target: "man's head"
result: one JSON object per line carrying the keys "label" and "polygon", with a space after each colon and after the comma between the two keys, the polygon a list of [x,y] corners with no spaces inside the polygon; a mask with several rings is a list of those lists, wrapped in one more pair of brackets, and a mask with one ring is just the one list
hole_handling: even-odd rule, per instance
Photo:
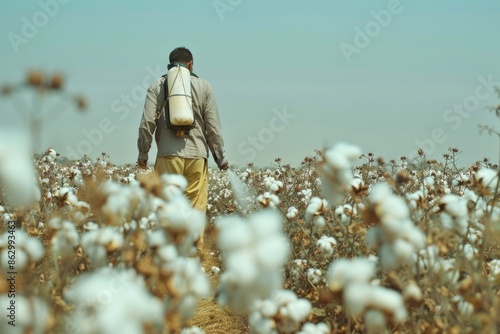
{"label": "man's head", "polygon": [[170,64],[181,64],[185,65],[192,73],[193,67],[193,57],[191,52],[187,48],[183,47],[178,47],[171,52],[169,56],[169,60]]}

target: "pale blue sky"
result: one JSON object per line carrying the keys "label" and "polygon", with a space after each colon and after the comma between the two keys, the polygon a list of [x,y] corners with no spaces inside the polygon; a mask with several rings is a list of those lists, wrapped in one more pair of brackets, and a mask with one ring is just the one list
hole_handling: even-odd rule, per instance
{"label": "pale blue sky", "polygon": [[[70,110],[46,126],[42,146],[51,146],[64,155],[74,150],[82,153],[90,148],[90,156],[95,157],[105,150],[115,163],[134,163],[137,157],[136,139],[145,93],[144,82],[151,83],[154,79],[150,72],[164,73],[171,49],[184,45],[194,52],[196,74],[212,83],[220,111],[228,161],[241,164],[250,160],[260,165],[270,164],[276,156],[294,164],[326,145],[344,140],[388,159],[410,154],[421,143],[428,151],[435,145],[432,156],[438,158],[451,146],[463,149],[463,164],[489,156],[496,161],[498,149],[496,138],[478,134],[478,124],[499,124],[485,107],[498,104],[500,100],[485,88],[480,77],[500,83],[500,3],[488,0],[470,1],[401,0],[385,26],[376,23],[373,13],[392,8],[394,1],[265,1],[261,0],[133,1],[67,1],[46,24],[41,23],[37,33],[20,44],[16,53],[9,36],[23,36],[23,18],[43,20],[44,10],[40,3],[53,3],[57,0],[2,2],[0,13],[1,38],[0,43],[0,84],[20,82],[29,68],[38,68],[49,72],[60,71],[66,75],[68,91],[83,93],[91,104],[86,114],[77,114]],[[24,129],[11,99],[1,99],[0,121],[3,126]],[[94,133],[103,119],[110,119],[112,130],[102,134],[102,140],[92,145],[83,131]],[[372,28],[369,45],[356,44],[357,27],[363,31]],[[358,53],[352,54],[349,62],[342,52],[341,43],[358,46]],[[469,110],[461,114],[447,110],[461,103],[470,103]],[[285,123],[276,118],[276,111],[294,115]],[[442,130],[431,144],[432,133],[436,128]],[[216,7],[225,5],[229,10],[217,13]],[[475,98],[476,86],[481,86],[479,99]],[[155,143],[149,159],[154,162]],[[126,95],[132,96],[127,106]]]}

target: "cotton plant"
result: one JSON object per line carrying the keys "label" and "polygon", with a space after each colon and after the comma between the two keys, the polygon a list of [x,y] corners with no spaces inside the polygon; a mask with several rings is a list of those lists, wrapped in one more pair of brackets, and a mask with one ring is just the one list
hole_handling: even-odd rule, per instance
{"label": "cotton plant", "polygon": [[378,249],[379,258],[383,269],[393,269],[414,264],[414,256],[417,251],[425,246],[426,241],[424,233],[411,221],[408,207],[402,198],[393,194],[391,188],[385,183],[379,183],[373,187],[369,200],[372,211],[375,217],[380,223],[380,225],[369,230],[366,237],[366,242],[369,249]]}
{"label": "cotton plant", "polygon": [[460,235],[465,236],[467,232],[469,225],[469,216],[468,212],[467,203],[463,198],[457,195],[451,194],[447,194],[442,197],[439,202],[439,206],[441,210],[440,216],[442,224],[444,228],[449,230],[454,231]]}
{"label": "cotton plant", "polygon": [[313,197],[310,202],[305,212],[305,220],[311,223],[316,228],[320,229],[326,225],[325,210],[329,208],[329,205],[327,201],[318,197]]}
{"label": "cotton plant", "polygon": [[361,154],[361,149],[356,146],[344,143],[339,143],[323,152],[324,161],[321,167],[320,172],[322,179],[323,190],[327,199],[331,205],[337,205],[343,200],[346,194],[350,189],[353,178],[353,173],[351,170],[353,163],[358,160]]}
{"label": "cotton plant", "polygon": [[289,290],[284,290],[280,289],[273,292],[269,299],[256,301],[252,310],[249,315],[249,322],[251,333],[260,334],[292,333],[299,330],[300,326],[308,317],[312,308],[310,302],[306,299],[298,298],[295,293]]}
{"label": "cotton plant", "polygon": [[260,203],[263,207],[276,208],[280,203],[281,202],[278,196],[271,192],[267,191],[257,197],[257,202]]}
{"label": "cotton plant", "polygon": [[327,236],[323,235],[317,240],[316,245],[318,252],[322,255],[326,257],[331,257],[333,253],[335,248],[337,247],[337,243],[336,239],[330,236]]}
{"label": "cotton plant", "polygon": [[279,180],[277,180],[273,177],[267,177],[264,179],[264,183],[266,187],[269,191],[274,193],[282,191],[284,186],[283,187],[283,182]]}
{"label": "cotton plant", "polygon": [[164,305],[162,301],[153,296],[148,292],[144,280],[132,269],[116,269],[105,267],[79,276],[74,283],[67,287],[64,293],[65,299],[74,306],[74,311],[67,317],[65,329],[68,333],[92,334],[99,333],[128,333],[132,334],[143,333],[146,326],[152,326],[159,332],[163,325]]}
{"label": "cotton plant", "polygon": [[169,289],[169,293],[167,297],[167,313],[173,314],[177,314],[181,322],[184,323],[192,317],[195,312],[197,299],[202,298],[206,298],[210,296],[211,290],[210,283],[198,259],[192,258],[178,257],[170,261],[163,264],[161,269],[163,273]]}
{"label": "cotton plant", "polygon": [[457,268],[457,264],[455,258],[447,259],[443,258],[439,255],[439,251],[436,245],[430,245],[425,248],[418,251],[417,255],[415,256],[416,264],[413,272],[419,276],[423,276],[432,274],[445,279],[446,284],[452,285],[456,285],[459,280],[460,274]]}
{"label": "cotton plant", "polygon": [[358,211],[356,207],[346,203],[347,204],[342,204],[337,206],[334,210],[334,217],[339,221],[341,225],[345,227],[349,225],[350,225],[353,220],[353,216],[354,218],[358,213]]}
{"label": "cotton plant", "polygon": [[225,270],[221,275],[218,293],[218,301],[223,305],[227,305],[234,311],[238,313],[245,313],[249,311],[256,300],[268,298],[275,289],[281,285],[283,278],[281,271],[289,255],[289,247],[288,242],[282,232],[281,225],[281,217],[276,211],[264,210],[252,214],[246,219],[234,216],[222,217],[215,223],[219,232],[217,243],[224,255],[223,259]]}
{"label": "cotton plant", "polygon": [[374,278],[376,267],[372,261],[360,258],[352,260],[340,259],[335,261],[331,264],[327,274],[327,285],[331,291],[342,295],[342,300],[345,307],[354,317],[363,318],[365,323],[366,328],[370,331],[378,331],[386,328],[390,323],[397,324],[401,324],[406,320],[408,313],[404,304],[404,299],[402,295],[394,290],[371,284],[370,281]]}
{"label": "cotton plant", "polygon": [[307,260],[303,259],[294,259],[290,264],[290,270],[291,278],[296,281],[300,279],[302,276],[306,275],[308,267],[309,269],[309,264]]}
{"label": "cotton plant", "polygon": [[488,190],[489,194],[494,193],[499,184],[499,172],[492,169],[483,167],[481,168],[475,173],[474,178],[475,183],[482,189]]}
{"label": "cotton plant", "polygon": [[191,256],[196,253],[195,244],[202,236],[205,226],[205,215],[200,211],[192,208],[188,200],[182,196],[177,196],[159,206],[156,211],[156,215],[158,220],[158,226],[164,231],[168,242],[176,244],[179,253],[185,256]]}
{"label": "cotton plant", "polygon": [[94,267],[102,266],[107,264],[107,257],[110,253],[121,250],[124,244],[124,239],[122,233],[117,228],[109,227],[101,227],[84,233],[81,238],[81,244],[84,252],[92,261]]}

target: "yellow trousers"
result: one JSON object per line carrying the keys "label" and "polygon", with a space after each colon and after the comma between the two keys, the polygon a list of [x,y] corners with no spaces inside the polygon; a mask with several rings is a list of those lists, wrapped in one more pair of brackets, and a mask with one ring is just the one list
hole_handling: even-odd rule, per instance
{"label": "yellow trousers", "polygon": [[202,211],[205,215],[206,211],[208,198],[208,165],[206,159],[190,159],[178,157],[157,157],[155,165],[155,169],[160,175],[164,173],[183,175],[187,180],[188,184],[184,192],[191,204],[193,208]]}

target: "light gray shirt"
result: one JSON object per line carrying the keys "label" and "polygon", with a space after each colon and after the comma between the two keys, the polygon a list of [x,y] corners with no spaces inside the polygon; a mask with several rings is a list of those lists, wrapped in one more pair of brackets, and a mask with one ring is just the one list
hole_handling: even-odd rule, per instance
{"label": "light gray shirt", "polygon": [[165,110],[158,110],[164,106],[164,77],[157,80],[148,88],[144,109],[139,129],[138,145],[139,155],[138,160],[147,160],[149,151],[152,143],[153,133],[158,147],[158,157],[169,157],[176,156],[184,158],[203,159],[208,159],[210,149],[218,166],[225,163],[224,143],[222,137],[219,113],[211,87],[208,82],[195,76],[191,76],[192,105],[194,110],[195,128],[191,130],[189,135],[183,138],[177,136],[174,130],[167,128]]}

